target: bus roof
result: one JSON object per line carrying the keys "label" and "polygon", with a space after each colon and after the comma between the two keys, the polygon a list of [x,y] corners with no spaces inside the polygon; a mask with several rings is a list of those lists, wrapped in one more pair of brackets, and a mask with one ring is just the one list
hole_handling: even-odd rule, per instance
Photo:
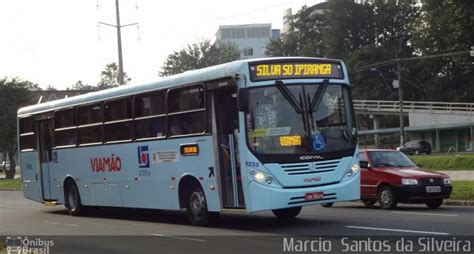
{"label": "bus roof", "polygon": [[341,60],[323,58],[303,57],[273,57],[271,58],[263,58],[239,60],[214,66],[193,70],[167,77],[160,77],[155,82],[143,84],[130,85],[126,85],[104,90],[89,93],[39,104],[23,107],[18,110],[18,116],[20,117],[43,112],[85,104],[136,94],[143,92],[173,87],[178,84],[191,84],[230,76],[240,72],[252,62],[282,60],[312,60],[337,61],[343,64]]}

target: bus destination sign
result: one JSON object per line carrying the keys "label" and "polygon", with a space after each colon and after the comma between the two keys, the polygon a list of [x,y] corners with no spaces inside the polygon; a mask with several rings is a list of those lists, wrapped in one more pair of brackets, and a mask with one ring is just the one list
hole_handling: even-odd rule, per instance
{"label": "bus destination sign", "polygon": [[250,77],[252,81],[259,81],[275,79],[287,79],[310,78],[319,78],[342,79],[344,78],[341,65],[337,63],[319,62],[269,62],[265,63],[250,63]]}

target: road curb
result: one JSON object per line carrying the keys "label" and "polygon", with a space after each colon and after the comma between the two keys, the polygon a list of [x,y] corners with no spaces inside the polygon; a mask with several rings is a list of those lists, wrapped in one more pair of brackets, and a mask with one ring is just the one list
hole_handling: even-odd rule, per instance
{"label": "road curb", "polygon": [[0,191],[23,191],[21,190],[14,189],[4,188],[0,188]]}
{"label": "road curb", "polygon": [[474,206],[474,200],[446,200],[445,203],[445,205],[449,205],[462,206]]}

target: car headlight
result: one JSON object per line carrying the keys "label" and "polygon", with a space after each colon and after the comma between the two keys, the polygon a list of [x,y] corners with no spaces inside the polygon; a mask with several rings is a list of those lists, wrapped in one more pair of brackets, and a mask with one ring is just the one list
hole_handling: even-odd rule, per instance
{"label": "car headlight", "polygon": [[401,179],[402,185],[418,185],[418,183],[417,179],[409,179],[403,178]]}
{"label": "car headlight", "polygon": [[451,180],[448,176],[448,178],[444,178],[443,181],[444,185],[451,185]]}
{"label": "car headlight", "polygon": [[350,177],[353,175],[357,174],[360,170],[360,164],[358,163],[354,163],[350,169],[349,171],[348,169],[347,176]]}

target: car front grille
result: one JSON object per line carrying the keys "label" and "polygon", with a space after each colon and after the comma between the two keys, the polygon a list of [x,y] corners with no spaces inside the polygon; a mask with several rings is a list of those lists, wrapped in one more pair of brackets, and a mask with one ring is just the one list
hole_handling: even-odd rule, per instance
{"label": "car front grille", "polygon": [[441,178],[437,178],[431,177],[433,178],[423,178],[419,179],[421,185],[426,186],[438,186],[443,185],[443,179]]}

